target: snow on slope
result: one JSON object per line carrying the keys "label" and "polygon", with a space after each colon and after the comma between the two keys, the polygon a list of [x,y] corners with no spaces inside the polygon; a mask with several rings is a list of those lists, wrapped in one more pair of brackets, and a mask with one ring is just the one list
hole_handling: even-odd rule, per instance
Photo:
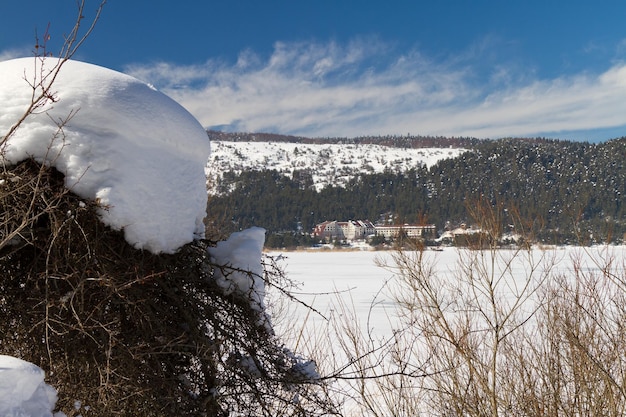
{"label": "snow on slope", "polygon": [[317,190],[328,184],[342,185],[360,172],[373,173],[383,172],[387,167],[393,171],[405,171],[419,165],[431,166],[441,159],[454,158],[467,150],[459,148],[397,148],[372,144],[312,144],[277,142],[246,142],[212,141],[212,152],[207,168],[208,180],[219,178],[223,172],[232,171],[239,173],[245,170],[253,170],[272,169],[290,175],[296,170],[310,170]]}
{"label": "snow on slope", "polygon": [[[30,116],[10,139],[4,155],[10,163],[16,163],[29,157],[52,164],[65,175],[66,186],[83,198],[98,199],[103,207],[100,212],[103,222],[115,229],[124,231],[126,240],[136,247],[151,251],[171,253],[204,233],[203,219],[206,212],[206,180],[204,169],[209,153],[209,139],[203,127],[189,113],[173,100],[133,77],[94,65],[69,60],[63,66],[53,86],[58,101],[47,105],[36,114]],[[0,62],[0,139],[4,136],[12,125],[22,116],[30,103],[32,91],[27,82],[40,71],[39,62],[32,57]],[[64,128],[64,137],[53,140],[58,127],[55,121],[66,119],[71,112],[77,112]],[[44,75],[57,62],[55,58],[45,58],[43,66]]]}

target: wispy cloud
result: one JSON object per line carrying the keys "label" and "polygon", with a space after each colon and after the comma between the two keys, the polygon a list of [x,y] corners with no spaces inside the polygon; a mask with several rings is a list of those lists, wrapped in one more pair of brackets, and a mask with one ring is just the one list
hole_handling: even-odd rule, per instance
{"label": "wispy cloud", "polygon": [[[229,126],[230,130],[275,132],[311,136],[355,136],[369,134],[418,134],[486,137],[527,136],[556,132],[587,131],[626,125],[626,64],[618,62],[601,74],[584,73],[549,79],[533,79],[533,70],[523,74],[502,63],[488,68],[481,66],[480,52],[472,51],[453,59],[437,60],[424,56],[415,50],[394,55],[394,49],[375,39],[362,39],[346,45],[335,43],[276,43],[271,56],[263,57],[245,50],[233,64],[212,60],[201,65],[182,66],[166,63],[129,66],[127,72],[156,86],[182,104],[206,126]],[[484,50],[490,45],[481,45],[479,49]]]}
{"label": "wispy cloud", "polygon": [[4,50],[0,51],[0,62],[3,61],[12,59],[22,57],[32,56],[32,52],[30,52],[27,48],[24,48],[20,49],[12,49]]}

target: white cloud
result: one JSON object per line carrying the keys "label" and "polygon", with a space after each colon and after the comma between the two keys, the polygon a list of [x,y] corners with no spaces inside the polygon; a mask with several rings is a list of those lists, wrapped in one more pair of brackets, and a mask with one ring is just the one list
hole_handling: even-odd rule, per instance
{"label": "white cloud", "polygon": [[11,49],[0,51],[0,62],[16,58],[32,56],[32,52],[28,51],[28,49],[24,48],[20,49]]}
{"label": "white cloud", "polygon": [[[486,137],[531,136],[545,133],[603,129],[626,125],[626,64],[618,63],[601,74],[586,73],[551,79],[534,79],[533,69],[521,74],[508,68],[505,62],[486,70],[480,65],[482,52],[470,51],[446,61],[434,61],[415,51],[393,56],[393,48],[375,39],[361,39],[346,45],[335,43],[276,43],[272,54],[265,59],[248,50],[241,53],[237,62],[232,64],[211,60],[202,65],[180,66],[166,63],[128,67],[127,72],[156,86],[180,102],[206,126],[229,125],[233,130],[273,132],[311,136],[355,136],[369,134],[413,134]],[[485,71],[486,77],[476,76]]]}

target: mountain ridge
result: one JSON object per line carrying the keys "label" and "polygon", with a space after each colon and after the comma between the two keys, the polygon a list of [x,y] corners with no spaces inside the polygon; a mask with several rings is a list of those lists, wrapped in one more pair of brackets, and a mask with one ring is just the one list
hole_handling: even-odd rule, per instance
{"label": "mountain ridge", "polygon": [[273,133],[255,132],[257,133],[245,132],[226,132],[211,130],[207,130],[210,140],[220,141],[241,142],[283,142],[313,144],[374,144],[393,147],[410,148],[433,148],[438,147],[445,148],[449,147],[458,148],[470,148],[487,139],[481,139],[470,137],[455,137],[412,135],[401,136],[395,135],[373,136],[341,137],[314,137],[296,136]]}

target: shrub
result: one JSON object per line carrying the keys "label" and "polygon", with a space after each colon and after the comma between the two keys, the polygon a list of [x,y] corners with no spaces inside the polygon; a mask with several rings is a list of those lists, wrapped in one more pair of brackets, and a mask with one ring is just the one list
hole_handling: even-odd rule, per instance
{"label": "shrub", "polygon": [[[186,245],[174,255],[156,255],[132,248],[119,232],[103,226],[99,219],[97,202],[80,200],[63,186],[63,175],[55,170],[28,160],[1,172],[0,198],[3,238],[0,248],[0,342],[3,352],[37,364],[47,371],[50,383],[59,391],[59,408],[71,416],[73,412],[86,416],[220,415],[235,412],[251,415],[313,415],[328,411],[327,402],[305,368],[311,366],[283,347],[270,328],[259,324],[258,315],[242,297],[224,294],[211,277],[219,267],[224,275],[230,273],[227,267],[211,264],[206,250],[214,242],[198,241]],[[281,273],[268,267],[265,279],[270,282]],[[90,409],[75,410],[73,405],[77,399]]]}

